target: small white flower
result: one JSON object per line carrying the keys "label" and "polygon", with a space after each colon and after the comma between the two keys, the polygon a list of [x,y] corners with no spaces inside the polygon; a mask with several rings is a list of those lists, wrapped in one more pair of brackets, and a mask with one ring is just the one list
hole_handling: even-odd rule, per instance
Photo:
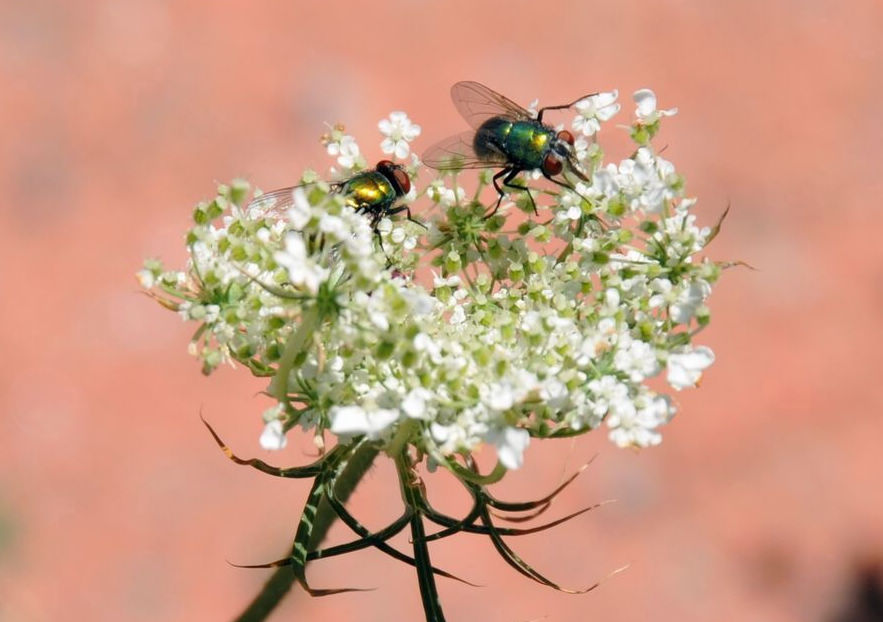
{"label": "small white flower", "polygon": [[266,423],[263,431],[260,436],[259,441],[261,447],[266,450],[282,450],[287,444],[287,439],[285,435],[283,424],[279,419],[275,419]]}
{"label": "small white flower", "polygon": [[380,331],[387,331],[390,325],[389,320],[384,312],[380,310],[375,310],[370,313],[369,318],[371,322],[376,329]]}
{"label": "small white flower", "polygon": [[461,187],[449,188],[442,186],[430,187],[430,197],[444,207],[449,207],[461,203],[466,197],[465,189]]}
{"label": "small white flower", "polygon": [[552,408],[558,410],[563,409],[568,400],[569,394],[566,385],[554,377],[546,378],[541,384],[539,394],[541,399],[547,403]]}
{"label": "small white flower", "polygon": [[604,292],[604,300],[605,306],[610,312],[616,311],[619,306],[621,299],[621,295],[618,289],[610,287]]}
{"label": "small white flower", "polygon": [[628,401],[628,387],[617,379],[615,376],[607,375],[599,379],[593,380],[588,383],[588,388],[593,394],[595,407],[594,411],[596,415],[601,416],[605,415],[611,409],[612,405]]}
{"label": "small white flower", "polygon": [[507,427],[500,429],[489,430],[484,439],[496,447],[499,461],[505,467],[510,470],[519,469],[523,463],[523,453],[529,444],[530,438],[528,431],[523,429],[512,427]]}
{"label": "small white flower", "polygon": [[457,306],[452,312],[449,322],[453,325],[461,324],[466,321],[466,316],[465,311],[462,306]]}
{"label": "small white flower", "polygon": [[675,301],[669,308],[669,312],[672,319],[676,322],[684,324],[688,323],[711,292],[711,286],[705,281],[700,279],[691,282],[682,288]]}
{"label": "small white flower", "polygon": [[279,265],[287,268],[290,282],[294,285],[304,287],[313,294],[317,293],[321,282],[327,279],[329,271],[316,265],[307,257],[306,248],[302,235],[298,232],[291,232],[287,234],[285,240],[285,250],[276,252],[273,257]]}
{"label": "small white flower", "polygon": [[496,411],[505,411],[513,407],[516,402],[516,397],[512,387],[507,383],[496,383],[486,386],[482,400],[485,405],[490,409]]}
{"label": "small white flower", "polygon": [[410,143],[420,135],[421,127],[411,121],[405,112],[396,111],[391,113],[388,119],[381,120],[378,124],[381,133],[386,137],[381,144],[382,151],[387,154],[394,154],[397,159],[404,159],[410,154]]}
{"label": "small white flower", "polygon": [[662,117],[675,115],[679,110],[676,108],[657,110],[657,101],[655,93],[649,89],[640,89],[634,93],[633,97],[636,104],[636,115],[639,121],[646,124],[652,124]]}
{"label": "small white flower", "polygon": [[398,420],[399,414],[398,410],[386,409],[365,410],[359,405],[343,406],[337,406],[330,408],[329,415],[331,422],[331,432],[339,436],[350,437],[364,434],[370,439],[374,440],[379,439],[385,430]]}
{"label": "small white flower", "polygon": [[667,398],[646,393],[631,401],[619,405],[607,420],[608,425],[611,429],[609,436],[610,440],[620,447],[645,447],[657,445],[661,442],[661,434],[655,429],[670,420],[674,412]]}
{"label": "small white flower", "polygon": [[287,216],[294,229],[299,231],[304,229],[309,222],[312,216],[312,207],[307,199],[305,191],[301,186],[293,190],[293,202],[292,206],[287,212]]}
{"label": "small white flower", "polygon": [[152,271],[147,269],[142,269],[137,272],[136,276],[139,282],[144,289],[150,289],[155,285],[156,281],[155,277]]}
{"label": "small white flower", "polygon": [[425,389],[419,388],[410,391],[401,404],[401,409],[409,418],[418,419],[427,419],[428,417],[426,406],[427,401],[432,400],[432,393]]}
{"label": "small white flower", "polygon": [[614,90],[609,92],[603,92],[586,98],[576,103],[574,107],[579,114],[572,122],[573,129],[587,136],[593,135],[601,129],[601,122],[609,120],[620,110],[620,104],[616,102],[618,91]]}
{"label": "small white flower", "polygon": [[338,164],[343,167],[349,169],[353,167],[361,153],[358,145],[353,136],[344,134],[337,140],[333,140],[327,143],[326,147],[328,155],[336,156]]}
{"label": "small white flower", "polygon": [[655,375],[660,370],[656,357],[655,349],[648,343],[625,336],[618,345],[614,358],[614,365],[621,371],[627,373],[633,382],[640,382],[644,379]]}
{"label": "small white flower", "polygon": [[670,385],[677,390],[696,386],[700,379],[703,371],[714,362],[714,355],[710,348],[703,346],[680,353],[673,353],[669,355],[667,363],[667,379]]}
{"label": "small white flower", "polygon": [[219,317],[220,311],[219,305],[213,304],[208,304],[204,306],[205,314],[203,320],[206,324],[211,324],[217,321]]}
{"label": "small white flower", "polygon": [[391,232],[390,238],[393,242],[397,244],[401,244],[405,239],[407,235],[405,231],[402,227],[397,227]]}
{"label": "small white flower", "polygon": [[328,213],[322,213],[319,222],[319,231],[330,236],[333,241],[343,240],[351,235],[350,229],[342,218]]}

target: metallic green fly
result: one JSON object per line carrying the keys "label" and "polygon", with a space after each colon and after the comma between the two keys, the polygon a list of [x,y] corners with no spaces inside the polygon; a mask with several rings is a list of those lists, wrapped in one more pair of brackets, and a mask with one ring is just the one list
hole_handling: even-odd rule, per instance
{"label": "metallic green fly", "polygon": [[[374,169],[368,169],[357,173],[348,179],[330,184],[332,192],[342,194],[345,204],[354,209],[356,213],[363,214],[369,218],[372,229],[379,236],[377,227],[382,219],[405,211],[409,221],[422,224],[412,219],[409,207],[405,205],[395,206],[411,189],[410,179],[403,167],[388,160],[381,160]],[[277,213],[281,213],[293,205],[293,191],[297,188],[303,186],[292,186],[265,193],[254,199],[247,208],[270,209]]]}
{"label": "metallic green fly", "polygon": [[[379,243],[381,249],[385,253],[379,227],[380,223],[384,218],[405,212],[407,220],[426,228],[423,224],[413,218],[409,206],[399,204],[411,188],[410,178],[402,165],[396,164],[389,160],[380,160],[374,169],[368,169],[357,173],[348,179],[330,184],[331,191],[343,196],[345,204],[353,209],[356,213],[365,215],[369,220],[371,228]],[[294,201],[294,189],[312,184],[301,184],[272,191],[255,198],[246,209],[268,210],[280,214],[292,206]]]}
{"label": "metallic green fly", "polygon": [[535,117],[529,111],[500,94],[477,82],[463,81],[452,85],[451,96],[454,104],[473,130],[450,137],[432,146],[423,155],[423,164],[441,171],[458,170],[466,168],[503,168],[493,176],[493,184],[499,195],[496,205],[488,216],[492,216],[498,210],[505,192],[504,187],[526,191],[535,212],[536,205],[528,187],[514,182],[517,175],[524,171],[539,170],[545,178],[568,189],[573,189],[570,184],[554,177],[563,173],[565,164],[578,178],[589,181],[576,165],[573,147],[575,137],[567,130],[558,131],[542,122],[545,111],[566,109],[594,94],[585,95],[568,104],[540,108]]}

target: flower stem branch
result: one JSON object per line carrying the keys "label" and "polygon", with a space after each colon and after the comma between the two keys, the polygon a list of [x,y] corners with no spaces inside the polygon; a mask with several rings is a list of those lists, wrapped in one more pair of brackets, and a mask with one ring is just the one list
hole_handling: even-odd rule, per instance
{"label": "flower stem branch", "polygon": [[319,323],[319,314],[316,306],[306,308],[303,314],[300,325],[295,332],[291,334],[286,344],[274,378],[270,384],[269,393],[280,402],[285,402],[287,398],[289,376],[297,355],[303,351],[304,347],[311,338]]}
{"label": "flower stem branch", "polygon": [[[295,574],[290,566],[277,568],[257,595],[240,615],[233,622],[264,622],[283,598],[291,589],[295,581]],[[377,455],[379,450],[376,445],[363,444],[353,455],[340,476],[336,479],[335,495],[343,503],[349,498],[359,482],[369,469]],[[337,516],[328,502],[323,499],[318,508],[310,546],[311,550],[318,548]]]}

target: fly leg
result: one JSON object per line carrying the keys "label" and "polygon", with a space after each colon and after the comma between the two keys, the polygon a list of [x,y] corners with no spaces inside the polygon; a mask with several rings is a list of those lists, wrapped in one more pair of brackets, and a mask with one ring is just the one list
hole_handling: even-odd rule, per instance
{"label": "fly leg", "polygon": [[514,169],[502,180],[502,185],[507,187],[521,190],[526,193],[536,216],[538,213],[536,203],[529,189],[526,185],[513,183],[513,181],[518,174],[523,170],[521,169]]}
{"label": "fly leg", "polygon": [[543,176],[548,180],[562,187],[575,192],[574,186],[566,182],[558,180],[551,176],[544,173],[543,172]]}
{"label": "fly leg", "polygon": [[380,248],[387,260],[387,267],[391,266],[392,263],[384,247],[379,227],[380,222],[383,216],[383,211],[375,208],[367,204],[363,203],[357,206],[354,210],[356,214],[362,214],[369,218],[370,227],[379,244]]}
{"label": "fly leg", "polygon": [[371,228],[386,259],[386,268],[390,268],[393,264],[393,263],[385,249],[382,239],[382,237],[379,226],[384,214],[381,210],[372,210],[366,207],[365,212],[370,212],[371,219],[370,224]]}
{"label": "fly leg", "polygon": [[586,98],[594,96],[599,94],[597,92],[585,95],[569,103],[564,105],[552,106],[547,106],[539,109],[537,116],[537,121],[542,123],[544,113],[548,110],[559,110],[571,108],[572,106]]}
{"label": "fly leg", "polygon": [[[575,193],[584,201],[590,203],[589,199],[578,192],[573,185],[556,179],[544,173],[544,177],[548,180],[554,183]],[[591,215],[590,219],[598,223],[602,230],[606,230],[607,227],[603,220],[597,215]]]}
{"label": "fly leg", "polygon": [[387,216],[391,216],[402,212],[406,212],[406,218],[407,220],[420,226],[425,229],[427,229],[426,225],[414,219],[410,210],[409,206],[405,205],[387,210],[386,213]]}
{"label": "fly leg", "polygon": [[[503,186],[518,189],[526,192],[531,202],[535,215],[537,211],[536,205],[528,187],[523,185],[512,183],[515,178],[523,169],[512,166],[503,169],[493,176],[493,184],[499,195],[498,200],[494,208],[485,218],[491,218],[498,210],[502,200],[506,193],[503,189]],[[499,182],[500,178],[502,178],[502,182]]]}

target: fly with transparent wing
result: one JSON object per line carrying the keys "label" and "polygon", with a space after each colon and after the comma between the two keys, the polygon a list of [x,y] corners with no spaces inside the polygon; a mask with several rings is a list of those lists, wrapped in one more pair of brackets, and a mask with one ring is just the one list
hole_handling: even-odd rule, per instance
{"label": "fly with transparent wing", "polygon": [[[345,203],[359,214],[365,215],[369,220],[374,233],[383,248],[379,225],[383,218],[404,212],[408,220],[424,227],[419,221],[413,220],[409,205],[397,205],[411,189],[410,179],[403,167],[388,160],[381,160],[374,169],[364,170],[345,180],[331,184],[331,190],[344,196]],[[264,214],[282,214],[294,205],[294,192],[297,188],[311,185],[311,183],[274,190],[264,194],[252,200],[247,206],[246,210]]]}
{"label": "fly with transparent wing", "polygon": [[469,168],[502,168],[493,177],[493,183],[499,198],[488,217],[496,213],[505,194],[504,187],[525,191],[536,214],[536,205],[528,187],[514,182],[518,174],[524,171],[540,170],[545,178],[560,186],[572,189],[570,184],[555,177],[563,173],[565,164],[579,178],[587,180],[576,164],[573,150],[574,136],[567,130],[558,131],[542,122],[545,111],[565,109],[594,94],[585,95],[568,104],[541,108],[535,117],[527,110],[504,96],[477,82],[463,81],[452,85],[451,94],[454,105],[474,130],[450,137],[430,147],[423,155],[423,163],[432,168],[443,171],[452,171]]}

